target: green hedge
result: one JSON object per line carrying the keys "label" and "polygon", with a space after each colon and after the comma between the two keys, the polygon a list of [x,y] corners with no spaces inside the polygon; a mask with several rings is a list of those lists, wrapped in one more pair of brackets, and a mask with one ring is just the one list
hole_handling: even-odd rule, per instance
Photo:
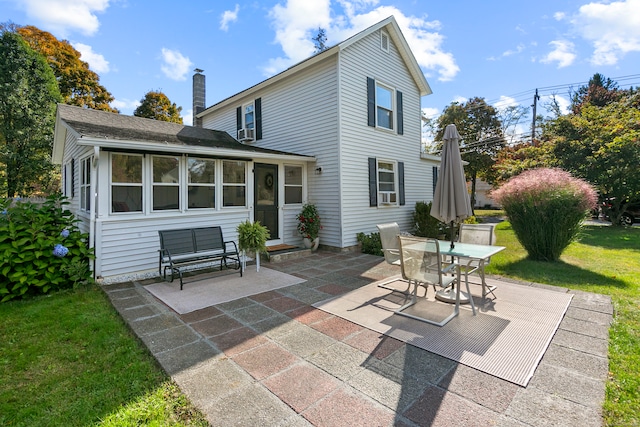
{"label": "green hedge", "polygon": [[93,249],[88,248],[88,234],[82,233],[76,225],[77,221],[71,212],[63,208],[69,203],[59,194],[47,198],[42,205],[10,199],[0,199],[0,302],[22,297],[41,294],[90,282],[92,277],[88,262],[94,258]]}

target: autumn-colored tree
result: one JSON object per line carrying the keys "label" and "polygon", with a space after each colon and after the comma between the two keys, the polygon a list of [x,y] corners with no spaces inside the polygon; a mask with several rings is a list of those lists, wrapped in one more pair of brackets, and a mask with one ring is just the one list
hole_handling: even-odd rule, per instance
{"label": "autumn-colored tree", "polygon": [[134,112],[134,116],[143,117],[163,121],[182,124],[183,120],[180,114],[182,107],[177,107],[175,103],[172,103],[166,95],[160,91],[148,91],[141,100],[139,105]]}
{"label": "autumn-colored tree", "polygon": [[53,166],[50,160],[52,145],[56,105],[61,99],[54,74],[42,55],[30,48],[19,34],[0,29],[0,188],[9,198],[18,195],[31,195],[35,189],[50,181]]}
{"label": "autumn-colored tree", "polygon": [[89,69],[89,64],[80,59],[81,55],[67,40],[59,40],[50,33],[39,29],[34,26],[10,26],[16,32],[21,35],[31,48],[43,55],[53,71],[58,83],[59,89],[65,104],[81,106],[99,110],[114,112],[119,112],[109,105],[115,99],[99,82],[99,75]]}

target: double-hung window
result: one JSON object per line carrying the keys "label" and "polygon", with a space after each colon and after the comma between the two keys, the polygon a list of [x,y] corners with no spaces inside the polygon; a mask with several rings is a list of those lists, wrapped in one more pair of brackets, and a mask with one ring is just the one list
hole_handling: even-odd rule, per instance
{"label": "double-hung window", "polygon": [[112,212],[142,212],[143,208],[143,176],[142,172],[143,168],[143,156],[135,154],[111,154],[111,196]]}
{"label": "double-hung window", "polygon": [[88,157],[80,161],[80,209],[86,212],[90,211],[91,207],[91,167],[92,157]]}
{"label": "double-hung window", "polygon": [[378,201],[379,205],[396,205],[397,203],[396,162],[379,160],[377,161],[378,191]]}
{"label": "double-hung window", "polygon": [[188,209],[209,208],[215,208],[215,160],[207,159],[187,158],[188,189]]}
{"label": "double-hung window", "polygon": [[243,108],[243,128],[248,129],[254,129],[255,125],[254,103],[252,101],[252,103],[244,105]]}
{"label": "double-hung window", "polygon": [[152,156],[152,205],[154,211],[163,210],[176,210],[180,208],[180,158],[175,156]]}
{"label": "double-hung window", "polygon": [[223,178],[222,187],[223,207],[246,206],[246,162],[242,161],[233,161],[229,160],[222,163],[222,174]]}
{"label": "double-hung window", "polygon": [[302,166],[293,166],[285,165],[284,172],[285,170],[285,204],[301,204],[302,202],[303,191],[302,172]]}
{"label": "double-hung window", "polygon": [[385,159],[378,159],[372,157],[368,159],[369,177],[369,204],[371,207],[394,206],[405,206],[404,162]]}
{"label": "double-hung window", "polygon": [[394,131],[399,135],[403,135],[403,96],[402,92],[388,85],[382,83],[373,78],[367,77],[367,124],[372,127]]}
{"label": "double-hung window", "polygon": [[376,126],[391,130],[394,130],[394,120],[393,89],[382,85],[376,82]]}

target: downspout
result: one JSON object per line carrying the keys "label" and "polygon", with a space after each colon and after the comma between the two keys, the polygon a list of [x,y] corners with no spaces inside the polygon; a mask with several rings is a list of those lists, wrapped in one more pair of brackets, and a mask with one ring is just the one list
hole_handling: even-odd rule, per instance
{"label": "downspout", "polygon": [[[96,189],[97,183],[97,173],[100,154],[100,149],[98,146],[94,146],[94,153],[91,165],[91,186],[90,190],[92,195],[90,208],[89,247],[94,249],[94,255],[95,255],[96,239],[97,232],[96,231],[96,215],[97,193]],[[92,264],[93,279],[96,280],[96,268],[97,256],[94,257]]]}

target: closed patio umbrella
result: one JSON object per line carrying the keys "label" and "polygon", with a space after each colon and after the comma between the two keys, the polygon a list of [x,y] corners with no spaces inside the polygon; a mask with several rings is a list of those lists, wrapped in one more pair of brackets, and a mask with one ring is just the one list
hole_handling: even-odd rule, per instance
{"label": "closed patio umbrella", "polygon": [[[443,145],[440,171],[436,185],[431,211],[431,215],[443,222],[451,224],[451,251],[455,246],[454,223],[459,223],[472,215],[472,211],[463,168],[459,145],[460,136],[454,124],[449,124],[445,129],[443,140]],[[436,299],[447,302],[454,302],[456,293],[452,287],[436,292]],[[460,303],[469,303],[470,296],[460,292]]]}
{"label": "closed patio umbrella", "polygon": [[472,216],[472,211],[463,168],[459,145],[460,136],[454,124],[449,124],[445,129],[443,140],[443,146],[440,171],[436,185],[431,211],[431,215],[443,222],[451,224],[451,249],[455,247],[454,238],[454,223],[458,223],[471,216]]}

